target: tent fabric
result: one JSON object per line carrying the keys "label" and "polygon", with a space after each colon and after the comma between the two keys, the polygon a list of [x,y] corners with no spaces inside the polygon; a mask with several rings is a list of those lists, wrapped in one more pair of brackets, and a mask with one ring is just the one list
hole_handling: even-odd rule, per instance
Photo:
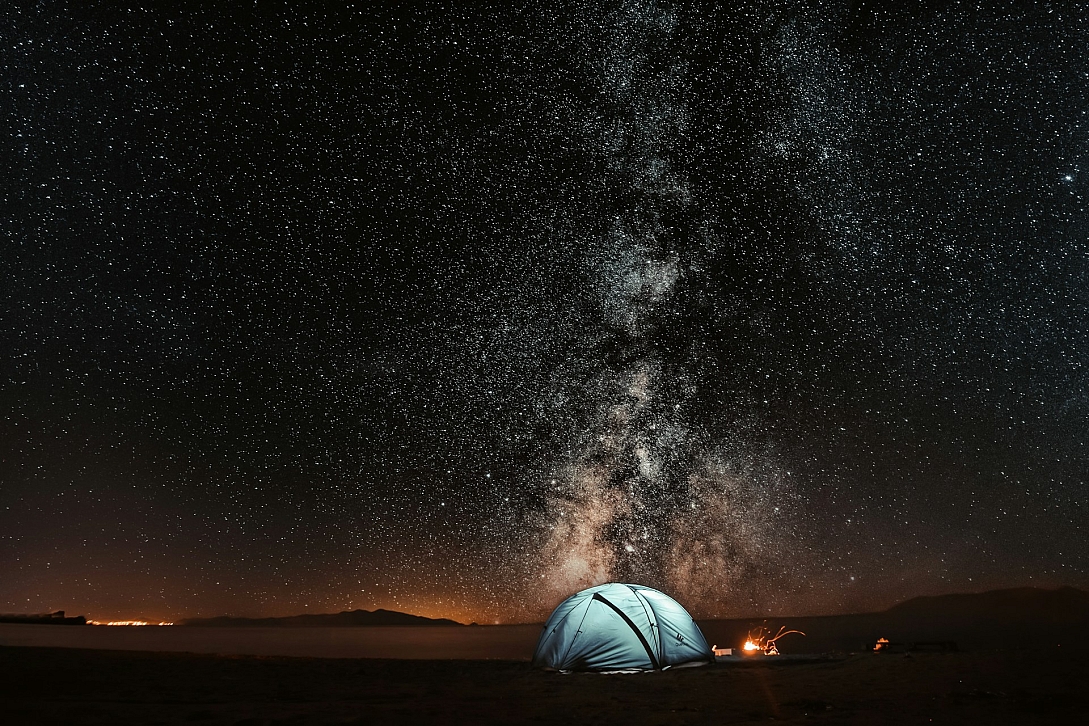
{"label": "tent fabric", "polygon": [[714,656],[702,633],[688,612],[672,598],[654,589],[636,584],[610,583],[583,590],[569,597],[556,608],[544,626],[533,659],[534,667],[563,671],[576,670],[607,671],[632,670],[656,670],[713,662]]}

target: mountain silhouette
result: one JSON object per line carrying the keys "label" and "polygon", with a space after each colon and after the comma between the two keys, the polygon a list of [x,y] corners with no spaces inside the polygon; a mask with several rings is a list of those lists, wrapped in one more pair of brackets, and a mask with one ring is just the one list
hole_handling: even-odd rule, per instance
{"label": "mountain silhouette", "polygon": [[192,618],[181,620],[177,625],[208,627],[357,627],[380,626],[408,626],[439,627],[462,626],[462,624],[448,619],[435,619],[382,609],[371,611],[357,610],[323,614],[309,614],[281,617],[253,618],[226,616],[207,618]]}

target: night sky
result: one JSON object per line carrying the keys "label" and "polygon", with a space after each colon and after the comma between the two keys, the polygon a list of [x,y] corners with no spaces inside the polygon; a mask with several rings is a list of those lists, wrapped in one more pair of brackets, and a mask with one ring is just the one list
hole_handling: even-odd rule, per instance
{"label": "night sky", "polygon": [[1017,586],[1089,585],[1089,12],[1077,3],[929,2],[894,11],[877,2],[506,2],[365,3],[332,13],[279,3],[158,6],[96,2],[11,3],[0,14],[0,583],[0,612],[63,610],[96,618],[290,614],[381,607],[469,622],[539,622],[568,593],[607,580],[635,581],[666,590],[700,617],[853,612],[886,607],[910,596]]}

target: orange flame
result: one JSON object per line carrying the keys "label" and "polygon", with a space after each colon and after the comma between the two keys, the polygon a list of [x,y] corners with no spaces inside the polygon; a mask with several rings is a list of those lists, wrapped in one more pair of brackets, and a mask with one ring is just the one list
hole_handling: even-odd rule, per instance
{"label": "orange flame", "polygon": [[806,634],[799,630],[787,630],[786,626],[781,626],[779,630],[771,638],[771,630],[764,626],[762,626],[755,631],[750,631],[743,647],[743,651],[750,652],[761,651],[766,655],[778,655],[779,652],[776,645],[776,641],[789,634],[796,633],[803,636]]}

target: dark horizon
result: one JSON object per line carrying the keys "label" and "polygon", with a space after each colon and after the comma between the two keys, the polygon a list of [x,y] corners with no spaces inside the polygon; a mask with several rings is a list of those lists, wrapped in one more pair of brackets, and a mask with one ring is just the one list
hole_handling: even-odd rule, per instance
{"label": "dark horizon", "polygon": [[0,241],[0,610],[85,612],[98,619],[163,619],[234,612],[264,616],[377,608],[484,623],[539,620],[566,595],[599,581],[637,581],[672,594],[699,618],[759,612],[869,612],[915,596],[1033,585],[1089,587],[1089,377],[1089,60],[1089,8],[963,6],[947,1],[890,9],[867,2],[540,2],[466,7],[454,3],[313,10],[281,5],[203,9],[14,6],[2,12],[6,136]]}
{"label": "dark horizon", "polygon": [[[728,618],[693,618],[700,621],[727,620],[736,621],[753,620],[771,620],[780,622],[803,618],[810,619],[845,617],[864,615],[882,614],[907,605],[917,606],[924,601],[947,601],[951,599],[966,601],[973,604],[984,604],[988,596],[991,601],[1013,595],[1026,595],[1034,600],[1033,604],[1039,604],[1042,599],[1072,593],[1081,596],[1089,604],[1089,591],[1065,585],[1049,588],[1027,586],[972,592],[954,592],[938,594],[920,595],[896,602],[888,607],[870,611],[827,613],[801,613],[793,614],[769,613],[732,616]],[[543,625],[544,619],[540,621],[497,623],[483,623],[454,621],[463,626],[510,625]],[[235,619],[250,619],[254,620],[277,619],[288,619],[301,616],[297,614],[293,616],[283,616],[272,618],[225,615],[215,616]],[[342,614],[346,612],[359,612],[360,608],[355,610],[320,614],[327,616]],[[400,613],[379,608],[363,612],[390,612]],[[183,618],[182,620],[204,620],[212,618]],[[431,618],[438,620],[449,620],[449,618]],[[414,613],[402,613],[409,615],[419,615]]]}
{"label": "dark horizon", "polygon": [[[697,621],[749,621],[766,620],[780,623],[800,619],[836,618],[884,614],[906,605],[917,606],[923,601],[948,602],[955,600],[981,605],[1012,596],[1027,596],[1030,606],[1038,606],[1049,598],[1072,593],[1089,603],[1089,591],[1066,585],[1051,587],[1031,585],[980,591],[917,595],[874,610],[842,612],[759,613],[718,618],[694,616]],[[308,617],[325,618],[356,613],[405,615],[435,621],[448,621],[461,626],[518,625],[542,625],[546,618],[530,621],[481,622],[438,616],[425,616],[421,614],[380,608],[354,608],[347,610],[279,615],[243,615],[235,613],[219,613],[215,615],[183,615],[172,620],[149,617],[96,617],[86,613],[79,613],[78,617],[85,617],[89,623],[102,625],[111,622],[144,622],[152,626],[168,623],[175,626],[185,626],[197,624],[193,621],[224,620],[256,621],[277,620],[282,621]],[[46,613],[11,613],[2,615],[22,617],[55,614],[57,610]],[[69,619],[76,617],[72,611],[65,611]],[[341,627],[331,623],[327,626],[313,627]],[[216,623],[217,626],[230,624]]]}

